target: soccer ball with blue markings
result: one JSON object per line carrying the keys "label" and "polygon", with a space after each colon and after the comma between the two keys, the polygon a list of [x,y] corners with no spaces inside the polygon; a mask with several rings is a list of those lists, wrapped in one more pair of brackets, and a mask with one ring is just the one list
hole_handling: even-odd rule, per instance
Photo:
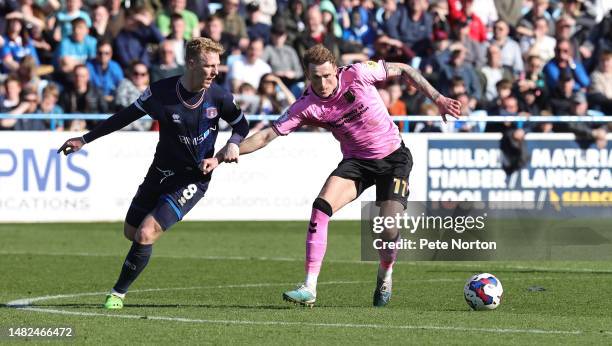
{"label": "soccer ball with blue markings", "polygon": [[503,293],[502,283],[493,274],[485,273],[473,275],[466,283],[464,289],[464,296],[467,303],[473,310],[491,310],[495,309],[500,305]]}

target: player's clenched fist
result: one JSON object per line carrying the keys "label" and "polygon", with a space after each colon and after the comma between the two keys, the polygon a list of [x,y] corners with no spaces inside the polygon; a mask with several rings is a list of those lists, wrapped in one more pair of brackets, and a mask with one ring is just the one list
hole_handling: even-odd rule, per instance
{"label": "player's clenched fist", "polygon": [[233,143],[227,143],[225,147],[221,149],[219,155],[223,156],[223,162],[238,162],[238,160],[240,152],[238,145],[237,145]]}
{"label": "player's clenched fist", "polygon": [[212,172],[219,164],[219,160],[215,157],[211,158],[205,159],[201,161],[200,166],[201,171],[205,174],[208,174]]}
{"label": "player's clenched fist", "polygon": [[57,153],[63,152],[66,155],[79,151],[85,144],[84,138],[80,137],[76,137],[68,140],[58,149]]}

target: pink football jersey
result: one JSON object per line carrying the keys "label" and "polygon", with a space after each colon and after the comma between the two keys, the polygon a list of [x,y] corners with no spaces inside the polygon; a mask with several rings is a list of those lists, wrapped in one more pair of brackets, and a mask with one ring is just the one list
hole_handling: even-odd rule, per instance
{"label": "pink football jersey", "polygon": [[398,128],[392,120],[374,84],[386,80],[387,76],[385,61],[376,62],[371,61],[349,65],[338,68],[338,90],[328,98],[322,98],[316,95],[310,86],[304,93],[279,119],[272,123],[272,128],[280,135],[286,135],[304,125],[311,125],[328,129],[340,143],[344,158],[373,159],[382,159],[400,147],[401,139]]}

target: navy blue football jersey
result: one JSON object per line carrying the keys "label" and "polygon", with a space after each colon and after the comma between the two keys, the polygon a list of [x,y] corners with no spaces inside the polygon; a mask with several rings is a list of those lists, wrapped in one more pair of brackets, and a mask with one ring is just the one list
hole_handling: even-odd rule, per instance
{"label": "navy blue football jersey", "polygon": [[180,170],[197,168],[202,159],[213,157],[214,153],[214,147],[217,136],[219,119],[222,118],[232,126],[240,122],[244,116],[242,112],[235,102],[232,94],[213,83],[208,89],[198,93],[191,93],[184,89],[180,81],[180,75],[155,82],[144,92],[134,104],[138,108],[159,122],[160,135],[155,155],[155,161],[166,167],[172,167]]}

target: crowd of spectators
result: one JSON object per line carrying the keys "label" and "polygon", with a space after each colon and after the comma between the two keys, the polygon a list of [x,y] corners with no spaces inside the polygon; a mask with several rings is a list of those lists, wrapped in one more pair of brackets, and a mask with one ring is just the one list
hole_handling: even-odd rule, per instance
{"label": "crowd of spectators", "polygon": [[[419,70],[440,91],[463,102],[463,115],[612,115],[612,0],[222,0],[218,3],[211,0],[7,0],[0,2],[0,79],[0,113],[20,114],[111,113],[130,104],[152,82],[184,72],[184,43],[193,37],[204,36],[219,42],[226,48],[216,83],[231,91],[248,114],[281,114],[305,88],[304,72],[299,58],[306,49],[320,42],[337,55],[339,65],[378,59],[406,63]],[[433,132],[457,132],[510,131],[511,137],[519,140],[527,132],[571,131],[586,139],[598,141],[606,135],[606,124],[490,123],[460,121],[447,124],[432,122],[400,122],[402,131]],[[437,115],[437,108],[413,87],[398,79],[379,86],[380,94],[392,115]],[[0,130],[85,130],[95,125],[95,121],[17,119],[0,120]],[[131,125],[130,130],[155,130],[155,123],[143,120]],[[259,128],[266,124],[253,122],[252,126]]]}

